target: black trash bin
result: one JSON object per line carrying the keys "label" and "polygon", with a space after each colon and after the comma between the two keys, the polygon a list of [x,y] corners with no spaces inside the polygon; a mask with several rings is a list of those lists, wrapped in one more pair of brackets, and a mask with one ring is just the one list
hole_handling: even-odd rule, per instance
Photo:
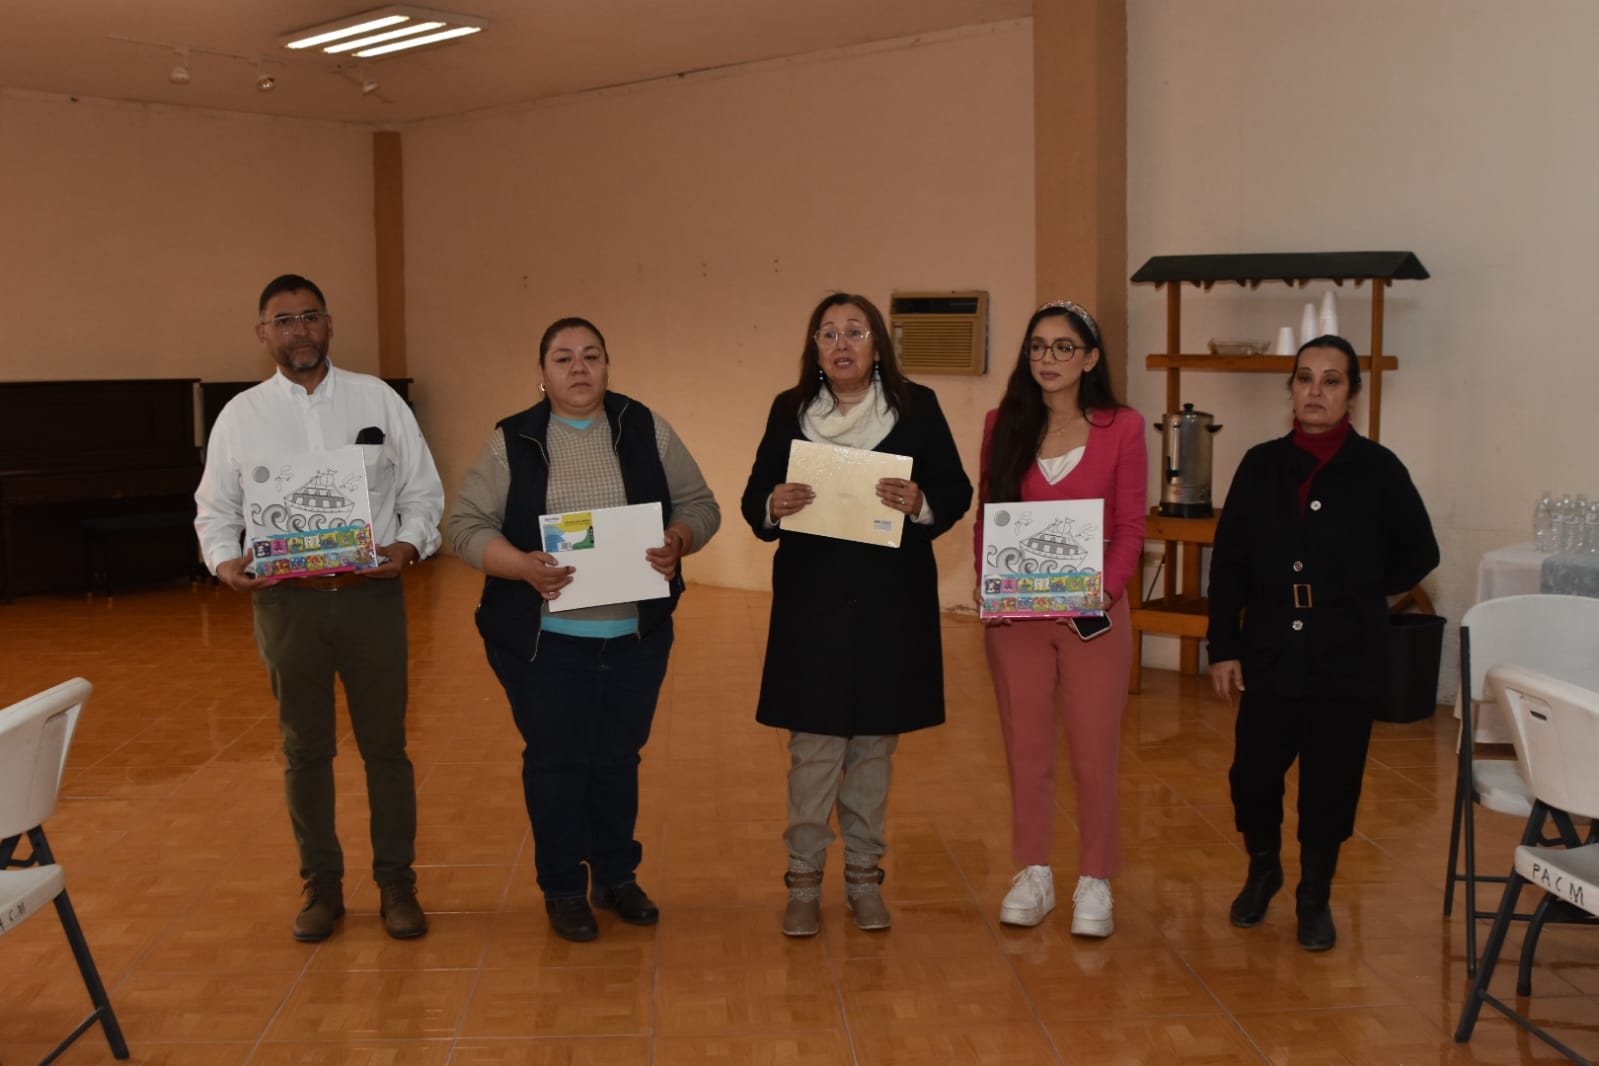
{"label": "black trash bin", "polygon": [[1389,615],[1388,648],[1388,682],[1374,717],[1381,721],[1399,723],[1413,722],[1432,716],[1436,708],[1437,692],[1446,619],[1435,615],[1411,614]]}

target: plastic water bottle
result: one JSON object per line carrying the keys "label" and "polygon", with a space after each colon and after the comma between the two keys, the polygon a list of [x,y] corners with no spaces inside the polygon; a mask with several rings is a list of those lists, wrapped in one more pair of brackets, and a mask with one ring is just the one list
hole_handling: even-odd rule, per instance
{"label": "plastic water bottle", "polygon": [[1573,499],[1572,510],[1568,516],[1563,551],[1570,553],[1581,553],[1584,549],[1584,522],[1590,503],[1584,494],[1579,494]]}
{"label": "plastic water bottle", "polygon": [[1541,494],[1536,504],[1533,522],[1534,545],[1537,551],[1547,553],[1553,550],[1551,543],[1553,536],[1555,513],[1553,495],[1546,491]]}
{"label": "plastic water bottle", "polygon": [[1553,522],[1550,551],[1556,553],[1565,552],[1568,525],[1574,508],[1574,498],[1568,493],[1560,496],[1556,502]]}

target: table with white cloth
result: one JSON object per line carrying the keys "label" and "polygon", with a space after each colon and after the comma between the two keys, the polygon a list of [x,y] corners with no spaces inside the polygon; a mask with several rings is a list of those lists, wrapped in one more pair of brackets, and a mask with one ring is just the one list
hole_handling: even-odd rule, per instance
{"label": "table with white cloth", "polygon": [[1541,553],[1529,541],[1488,551],[1479,560],[1476,602],[1512,595],[1551,593],[1599,597],[1599,553]]}
{"label": "table with white cloth", "polygon": [[1479,561],[1475,603],[1506,596],[1539,593],[1541,570],[1545,554],[1537,550],[1530,541],[1495,549],[1485,553]]}
{"label": "table with white cloth", "polygon": [[[1478,568],[1476,602],[1508,596],[1543,593],[1553,593],[1599,597],[1599,554],[1575,553],[1545,553],[1538,551],[1531,541],[1490,550],[1481,557]],[[1479,706],[1475,733],[1479,743],[1512,744],[1509,723],[1496,705],[1485,702]],[[1588,671],[1561,679],[1599,691],[1599,660]],[[1458,696],[1455,715],[1459,717]]]}

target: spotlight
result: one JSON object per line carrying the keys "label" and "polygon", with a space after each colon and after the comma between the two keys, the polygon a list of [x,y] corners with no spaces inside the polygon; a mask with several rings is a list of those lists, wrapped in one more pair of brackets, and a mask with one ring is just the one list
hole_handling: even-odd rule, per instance
{"label": "spotlight", "polygon": [[188,85],[191,79],[188,67],[188,48],[179,48],[177,52],[179,60],[169,74],[169,81],[176,85]]}
{"label": "spotlight", "polygon": [[276,83],[275,78],[272,74],[263,72],[261,67],[258,63],[256,83],[255,83],[258,90],[262,92],[269,92],[274,88]]}
{"label": "spotlight", "polygon": [[370,95],[377,92],[381,87],[379,82],[375,79],[367,78],[361,82],[361,91],[363,95]]}

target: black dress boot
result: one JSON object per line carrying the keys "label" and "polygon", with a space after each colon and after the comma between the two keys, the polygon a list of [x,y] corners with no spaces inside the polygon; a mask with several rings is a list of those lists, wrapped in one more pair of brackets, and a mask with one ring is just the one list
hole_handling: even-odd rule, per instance
{"label": "black dress boot", "polygon": [[1264,919],[1271,899],[1284,885],[1284,874],[1280,857],[1280,832],[1268,833],[1245,833],[1245,842],[1249,855],[1249,866],[1245,885],[1231,904],[1230,919],[1234,926],[1244,928],[1256,926]]}
{"label": "black dress boot", "polygon": [[1311,844],[1301,843],[1302,878],[1296,892],[1296,909],[1298,921],[1298,941],[1308,951],[1326,951],[1336,944],[1336,930],[1330,910],[1330,890],[1338,859],[1340,844]]}

